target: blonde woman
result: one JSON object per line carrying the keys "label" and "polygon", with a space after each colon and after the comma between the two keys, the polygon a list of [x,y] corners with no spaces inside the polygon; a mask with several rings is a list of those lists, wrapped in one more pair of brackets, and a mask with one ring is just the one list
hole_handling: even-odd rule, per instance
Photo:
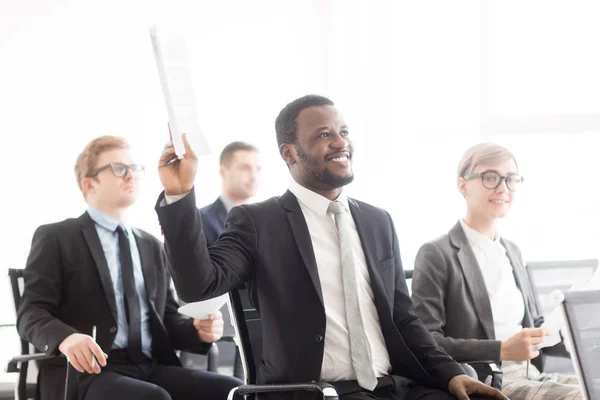
{"label": "blonde woman", "polygon": [[539,305],[526,271],[519,249],[516,245],[500,236],[497,225],[499,219],[507,216],[523,182],[515,158],[509,150],[496,144],[482,143],[467,150],[458,167],[457,186],[466,203],[467,213],[447,234],[422,246],[417,254],[412,284],[412,295],[418,315],[440,345],[457,361],[480,360],[501,360],[504,374],[502,392],[514,400],[540,400],[581,399],[575,376],[543,373],[541,352],[569,357],[562,343],[540,350],[540,345],[548,333],[539,327],[543,321]]}

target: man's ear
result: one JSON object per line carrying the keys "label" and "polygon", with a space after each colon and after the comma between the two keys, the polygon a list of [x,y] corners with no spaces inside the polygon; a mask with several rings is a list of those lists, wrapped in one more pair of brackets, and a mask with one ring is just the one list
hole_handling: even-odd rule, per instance
{"label": "man's ear", "polygon": [[221,178],[224,178],[225,170],[225,166],[221,165],[220,168],[220,174]]}
{"label": "man's ear", "polygon": [[90,194],[94,193],[96,189],[96,185],[97,181],[93,178],[86,177],[84,178],[83,178],[81,183],[82,185],[82,189],[86,195],[86,197]]}
{"label": "man's ear", "polygon": [[279,148],[281,157],[282,157],[288,166],[294,165],[296,162],[296,153],[293,144],[285,143],[279,146]]}

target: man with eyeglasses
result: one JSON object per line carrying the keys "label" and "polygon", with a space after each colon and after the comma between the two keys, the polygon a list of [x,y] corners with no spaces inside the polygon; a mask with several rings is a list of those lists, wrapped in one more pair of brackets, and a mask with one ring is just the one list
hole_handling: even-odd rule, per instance
{"label": "man with eyeglasses", "polygon": [[242,383],[238,379],[209,372],[182,368],[174,350],[205,353],[222,334],[223,322],[220,312],[204,320],[196,320],[180,315],[170,287],[167,262],[162,243],[148,233],[131,227],[127,222],[128,209],[136,202],[139,182],[144,173],[144,167],[134,163],[128,142],[121,137],[103,136],[90,142],[76,160],[75,172],[78,184],[88,205],[87,211],[78,218],[42,226],[35,232],[24,275],[25,286],[19,311],[17,325],[20,335],[40,350],[50,355],[66,355],[41,364],[38,380],[42,400],[63,398],[66,360],[81,374],[77,377],[76,390],[78,399],[154,399],[158,400],[199,398],[226,399],[229,390]]}

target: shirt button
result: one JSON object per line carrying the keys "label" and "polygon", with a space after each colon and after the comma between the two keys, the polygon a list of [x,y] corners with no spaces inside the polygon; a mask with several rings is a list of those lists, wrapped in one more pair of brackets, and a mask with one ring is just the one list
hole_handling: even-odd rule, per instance
{"label": "shirt button", "polygon": [[315,341],[316,343],[320,343],[323,342],[323,336],[318,334],[318,335],[315,336]]}
{"label": "shirt button", "polygon": [[114,326],[113,326],[109,329],[110,333],[114,333],[117,332],[117,328]]}

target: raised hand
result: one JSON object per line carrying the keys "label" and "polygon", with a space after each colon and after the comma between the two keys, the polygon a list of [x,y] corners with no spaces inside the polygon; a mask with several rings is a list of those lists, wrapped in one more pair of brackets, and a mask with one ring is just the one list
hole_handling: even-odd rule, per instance
{"label": "raised hand", "polygon": [[178,159],[171,141],[165,147],[160,158],[158,168],[160,180],[165,190],[165,195],[179,195],[187,193],[193,189],[198,163],[198,159],[188,142],[185,132],[182,136],[185,152],[183,159]]}

